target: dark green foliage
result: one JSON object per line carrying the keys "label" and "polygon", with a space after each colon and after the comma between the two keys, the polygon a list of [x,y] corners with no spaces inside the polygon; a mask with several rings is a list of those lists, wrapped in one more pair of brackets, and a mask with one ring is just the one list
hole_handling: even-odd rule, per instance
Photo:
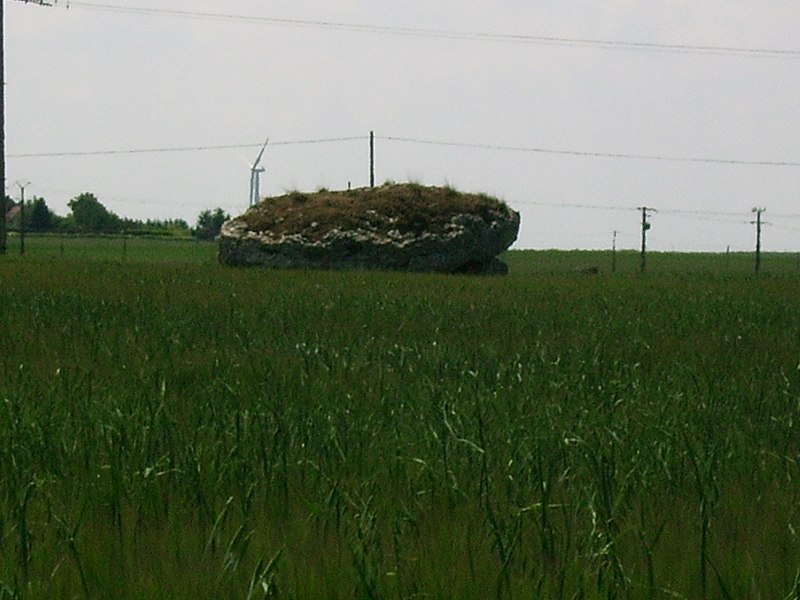
{"label": "dark green foliage", "polygon": [[26,219],[30,218],[26,224],[26,228],[35,232],[44,232],[54,230],[56,223],[56,216],[48,207],[45,200],[39,197],[35,197],[26,208]]}
{"label": "dark green foliage", "polygon": [[215,238],[219,233],[224,222],[231,217],[220,208],[217,208],[212,211],[207,209],[201,212],[198,217],[196,226],[193,231],[193,235],[198,238],[204,240],[210,240]]}
{"label": "dark green foliage", "polygon": [[69,201],[68,205],[71,210],[71,224],[79,231],[85,233],[112,233],[119,232],[122,228],[122,220],[115,214],[107,210],[92,193],[83,193]]}
{"label": "dark green foliage", "polygon": [[150,219],[144,222],[138,220],[128,219],[123,219],[123,228],[126,235],[133,236],[156,236],[189,237],[192,233],[187,223],[181,219],[156,220]]}

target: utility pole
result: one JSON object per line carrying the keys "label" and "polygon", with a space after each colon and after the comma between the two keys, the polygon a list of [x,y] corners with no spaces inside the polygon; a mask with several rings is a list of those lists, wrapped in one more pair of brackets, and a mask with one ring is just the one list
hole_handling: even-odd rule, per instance
{"label": "utility pole", "polygon": [[641,227],[642,239],[641,243],[640,266],[640,272],[644,274],[646,265],[646,235],[651,226],[647,218],[650,212],[655,212],[655,209],[644,206],[638,208],[642,212]]}
{"label": "utility pole", "polygon": [[612,273],[616,273],[616,242],[618,231],[614,229],[613,233],[612,244]]}
{"label": "utility pole", "polygon": [[761,238],[762,222],[761,215],[767,209],[755,207],[751,211],[756,214],[756,220],[750,223],[756,225],[756,240],[755,263],[755,271],[757,274],[760,270],[761,256]]}
{"label": "utility pole", "polygon": [[[5,151],[5,77],[4,42],[4,0],[0,0],[0,188],[2,192],[2,202],[0,202],[0,255],[5,254],[7,247],[7,235],[5,201],[6,168]],[[52,3],[45,0],[17,0],[22,2],[36,4],[44,6],[52,6]]]}
{"label": "utility pole", "polygon": [[5,149],[5,72],[4,49],[4,14],[3,12],[4,0],[0,0],[0,191],[2,191],[2,202],[0,202],[0,255],[5,254],[6,250],[7,233],[6,228],[6,207],[5,194],[6,172]]}
{"label": "utility pole", "polygon": [[375,185],[375,156],[374,135],[374,131],[370,131],[370,186],[372,189]]}
{"label": "utility pole", "polygon": [[25,251],[25,189],[27,185],[30,185],[31,181],[19,181],[15,183],[20,189],[21,202],[20,207],[20,255],[24,255]]}

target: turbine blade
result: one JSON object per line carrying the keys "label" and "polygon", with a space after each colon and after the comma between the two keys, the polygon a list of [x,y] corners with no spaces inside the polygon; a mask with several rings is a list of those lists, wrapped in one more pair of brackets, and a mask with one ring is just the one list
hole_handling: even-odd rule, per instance
{"label": "turbine blade", "polygon": [[254,163],[253,164],[253,168],[254,168],[258,167],[263,155],[269,141],[269,137],[268,137],[265,142],[260,151]]}

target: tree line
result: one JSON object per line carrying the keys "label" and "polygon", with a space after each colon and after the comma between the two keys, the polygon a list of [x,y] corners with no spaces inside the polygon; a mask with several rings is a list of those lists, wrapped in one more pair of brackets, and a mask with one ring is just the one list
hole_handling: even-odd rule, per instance
{"label": "tree line", "polygon": [[180,237],[193,237],[206,240],[214,239],[218,235],[222,224],[231,217],[220,208],[202,210],[198,216],[195,224],[192,228],[184,219],[150,220],[138,220],[121,217],[106,208],[93,193],[85,192],[71,199],[68,203],[70,213],[65,216],[59,216],[49,208],[44,198],[34,196],[23,204],[6,196],[4,211],[9,231],[48,232],[99,234],[158,235]]}

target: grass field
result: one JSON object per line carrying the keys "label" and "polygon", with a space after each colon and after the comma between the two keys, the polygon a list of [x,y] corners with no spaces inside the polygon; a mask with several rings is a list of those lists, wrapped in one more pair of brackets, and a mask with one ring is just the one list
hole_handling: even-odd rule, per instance
{"label": "grass field", "polygon": [[[610,273],[610,253],[512,252],[507,257],[512,274],[502,278],[374,273],[293,272],[226,269],[216,264],[211,243],[31,238],[24,258],[9,252],[0,262],[0,598],[448,598],[800,598],[800,273],[795,255],[765,255],[762,274],[753,275],[751,255],[655,255],[649,258],[647,276],[637,276],[638,254],[618,253],[618,273]],[[599,276],[579,275],[573,269],[596,264]]]}
{"label": "grass field", "polygon": [[[166,262],[181,263],[216,263],[216,243],[176,238],[151,238],[112,236],[89,237],[70,235],[30,235],[26,236],[25,255],[28,259],[49,260],[63,259],[96,262],[141,263]],[[595,266],[604,275],[618,274],[623,275],[638,274],[640,270],[640,253],[634,250],[618,250],[615,259],[611,251],[516,250],[507,253],[503,258],[508,264],[512,275],[572,274]],[[711,275],[754,273],[754,254],[749,252],[713,253],[680,253],[648,252],[646,259],[646,272],[655,275],[681,275],[703,273]],[[772,274],[800,273],[800,253],[765,253],[762,257],[762,272]],[[8,260],[19,259],[19,237],[13,232],[8,238]]]}

